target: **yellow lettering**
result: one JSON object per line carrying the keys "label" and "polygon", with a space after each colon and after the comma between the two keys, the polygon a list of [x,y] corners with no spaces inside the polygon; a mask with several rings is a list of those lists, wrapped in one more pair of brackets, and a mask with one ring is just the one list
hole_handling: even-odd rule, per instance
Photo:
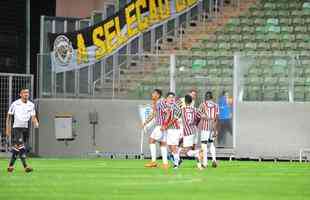
{"label": "yellow lettering", "polygon": [[87,63],[88,61],[88,55],[87,50],[86,48],[84,39],[82,34],[81,33],[77,35],[77,62],[78,64]]}
{"label": "yellow lettering", "polygon": [[123,35],[122,36],[120,25],[119,18],[117,15],[114,20],[115,20],[115,27],[118,43],[120,45],[126,42],[127,41],[127,37]]}
{"label": "yellow lettering", "polygon": [[187,5],[190,6],[196,3],[198,1],[196,0],[187,0]]}
{"label": "yellow lettering", "polygon": [[103,57],[106,53],[106,44],[104,40],[102,40],[102,38],[104,35],[104,31],[102,26],[96,27],[93,31],[92,37],[94,45],[98,48],[97,49],[95,53],[95,57],[97,61],[98,60]]}
{"label": "yellow lettering", "polygon": [[132,15],[131,17],[131,13],[135,8],[135,4],[133,3],[129,4],[125,9],[125,14],[127,26],[127,33],[129,38],[137,34],[138,32],[137,26],[133,28],[132,26],[137,20],[135,15]]}
{"label": "yellow lettering", "polygon": [[136,3],[136,13],[138,25],[139,30],[142,31],[146,29],[147,27],[148,29],[148,17],[144,17],[144,20],[142,17],[141,8],[145,8],[147,7],[147,3],[146,0],[137,0]]}
{"label": "yellow lettering", "polygon": [[183,11],[186,7],[186,1],[184,0],[175,0],[176,11],[179,12]]}
{"label": "yellow lettering", "polygon": [[164,0],[164,6],[163,4],[164,12],[164,18],[166,18],[170,17],[171,12],[170,11],[170,1],[168,0]]}
{"label": "yellow lettering", "polygon": [[158,13],[156,5],[155,0],[149,0],[149,13],[151,24],[152,24],[156,23],[159,19]]}
{"label": "yellow lettering", "polygon": [[108,51],[109,52],[110,52],[115,48],[116,48],[117,43],[115,41],[113,45],[113,39],[116,35],[116,34],[115,30],[111,32],[112,31],[110,31],[113,26],[114,28],[114,21],[113,19],[109,21],[104,24],[104,28],[105,36],[106,47]]}

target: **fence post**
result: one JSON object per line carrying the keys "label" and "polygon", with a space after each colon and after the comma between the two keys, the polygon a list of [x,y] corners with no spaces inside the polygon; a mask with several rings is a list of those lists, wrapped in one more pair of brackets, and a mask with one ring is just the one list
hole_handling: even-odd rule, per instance
{"label": "fence post", "polygon": [[176,59],[175,54],[171,54],[170,57],[170,91],[175,93],[176,89],[175,77],[176,65]]}

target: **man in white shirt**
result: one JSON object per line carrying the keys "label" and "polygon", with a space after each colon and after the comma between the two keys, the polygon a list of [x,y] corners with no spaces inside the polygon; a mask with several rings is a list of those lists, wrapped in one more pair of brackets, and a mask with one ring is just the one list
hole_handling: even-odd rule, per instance
{"label": "man in white shirt", "polygon": [[[21,160],[25,170],[25,172],[30,172],[34,170],[26,164],[26,149],[25,144],[27,141],[29,134],[28,123],[30,119],[35,127],[38,128],[39,124],[36,116],[35,107],[33,103],[29,99],[29,91],[26,87],[20,90],[20,98],[12,103],[9,109],[6,121],[6,135],[11,136],[12,146],[11,150],[12,154],[8,168],[8,172],[14,172],[14,164],[18,155]],[[12,117],[14,117],[13,128],[13,132],[12,134],[11,125]]]}

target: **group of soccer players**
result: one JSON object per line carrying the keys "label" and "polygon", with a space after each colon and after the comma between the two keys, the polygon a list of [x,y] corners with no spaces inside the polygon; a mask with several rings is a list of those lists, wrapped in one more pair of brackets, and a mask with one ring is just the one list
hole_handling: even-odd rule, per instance
{"label": "group of soccer players", "polygon": [[[209,91],[205,93],[205,99],[197,109],[194,102],[197,96],[197,91],[193,90],[183,98],[179,98],[172,92],[168,92],[164,99],[162,96],[162,92],[159,88],[152,91],[152,112],[148,118],[142,126],[144,128],[151,123],[154,123],[154,127],[150,134],[149,141],[151,156],[151,161],[144,166],[146,167],[153,168],[158,167],[156,160],[156,142],[160,142],[160,147],[162,159],[162,168],[167,169],[169,168],[168,157],[168,151],[169,151],[174,168],[178,168],[181,163],[180,155],[196,158],[198,170],[205,169],[208,165],[208,145],[212,158],[212,167],[217,167],[216,154],[214,140],[217,134],[217,119],[219,111],[219,107],[213,100],[212,92]],[[199,139],[200,134],[201,148],[198,149],[196,145]]]}

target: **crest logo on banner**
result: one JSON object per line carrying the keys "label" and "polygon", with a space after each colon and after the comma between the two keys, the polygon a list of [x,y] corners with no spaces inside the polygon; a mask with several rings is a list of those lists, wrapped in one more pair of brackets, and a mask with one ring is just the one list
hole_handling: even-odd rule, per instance
{"label": "crest logo on banner", "polygon": [[67,37],[63,35],[60,35],[55,39],[53,47],[54,55],[54,59],[57,63],[59,65],[65,67],[70,64],[73,57],[73,52],[74,50],[72,45],[70,41]]}

